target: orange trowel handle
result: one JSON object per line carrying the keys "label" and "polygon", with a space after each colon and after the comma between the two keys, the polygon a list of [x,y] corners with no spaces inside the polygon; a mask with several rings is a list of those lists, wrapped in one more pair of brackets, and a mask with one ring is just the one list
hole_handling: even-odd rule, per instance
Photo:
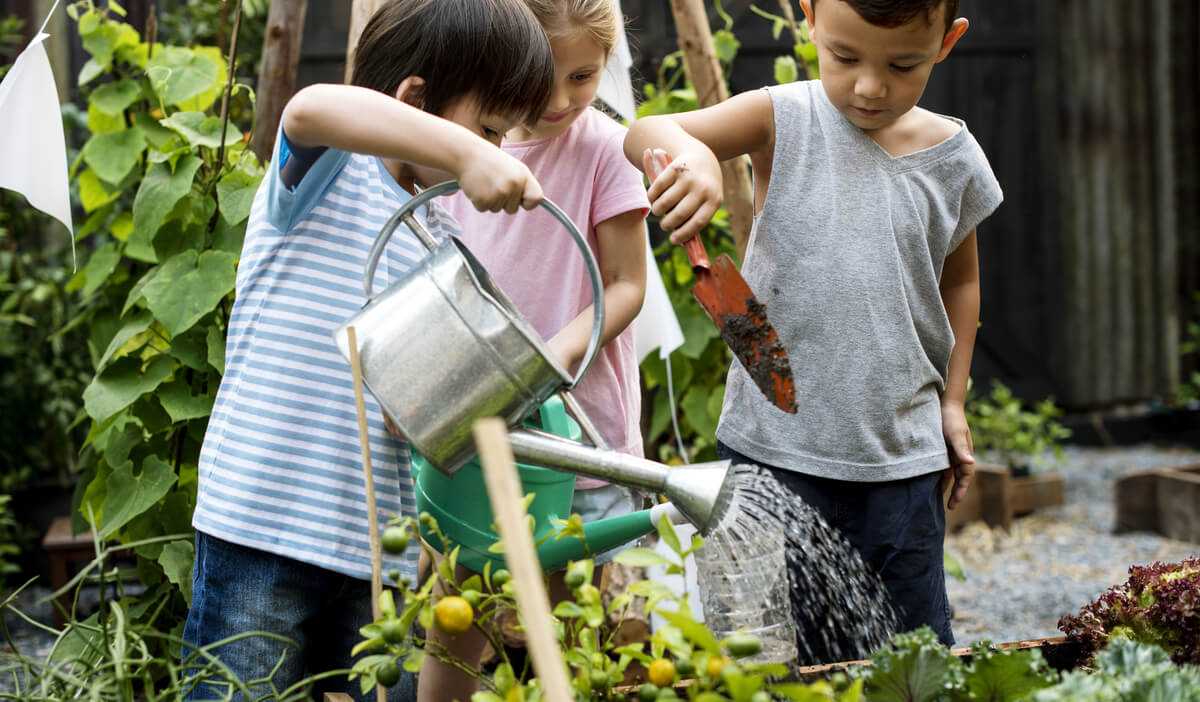
{"label": "orange trowel handle", "polygon": [[[643,155],[644,169],[652,184],[669,164],[671,159],[667,153],[661,149],[646,150]],[[685,242],[684,246],[693,269],[700,268],[707,270],[711,268],[710,262],[705,248],[698,235]]]}
{"label": "orange trowel handle", "polygon": [[698,234],[684,243],[684,247],[687,253],[693,269],[700,268],[707,270],[711,268],[710,262],[705,248]]}

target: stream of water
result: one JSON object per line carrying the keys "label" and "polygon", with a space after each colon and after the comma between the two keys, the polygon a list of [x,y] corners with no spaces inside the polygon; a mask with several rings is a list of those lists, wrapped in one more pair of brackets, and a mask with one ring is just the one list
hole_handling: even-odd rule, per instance
{"label": "stream of water", "polygon": [[697,554],[698,574],[706,621],[719,637],[741,629],[762,638],[765,650],[755,659],[804,665],[865,658],[899,630],[899,617],[884,586],[847,540],[812,508],[779,484],[768,471],[754,465],[737,465],[734,498],[722,522],[705,534],[706,544]]}

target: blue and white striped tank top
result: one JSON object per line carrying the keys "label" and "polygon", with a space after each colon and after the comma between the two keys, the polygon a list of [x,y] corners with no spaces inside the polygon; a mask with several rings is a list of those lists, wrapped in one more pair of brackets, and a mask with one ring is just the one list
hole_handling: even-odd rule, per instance
{"label": "blue and white striped tank top", "polygon": [[[361,277],[370,246],[387,219],[410,197],[388,173],[379,159],[330,149],[320,156],[293,191],[280,182],[279,168],[271,167],[256,195],[238,269],[236,293],[228,330],[225,371],[200,455],[198,497],[193,523],[196,529],[217,538],[365,579],[371,576],[364,478],[350,366],[333,343],[331,333],[365,304]],[[378,512],[381,525],[394,514],[415,515],[408,445],[386,434],[380,406],[367,391],[365,401]],[[377,267],[374,290],[381,293],[427,253],[405,226],[398,227]],[[459,232],[454,219],[434,204],[423,217],[435,237]],[[384,573],[393,568],[415,577],[417,549],[412,547],[403,559],[384,555]],[[272,164],[280,163],[278,146]]]}

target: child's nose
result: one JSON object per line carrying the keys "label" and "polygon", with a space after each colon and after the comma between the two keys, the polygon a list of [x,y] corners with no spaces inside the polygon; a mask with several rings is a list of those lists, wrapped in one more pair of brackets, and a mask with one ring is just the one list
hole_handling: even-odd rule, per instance
{"label": "child's nose", "polygon": [[877,99],[885,97],[887,93],[887,88],[886,81],[874,71],[863,71],[857,77],[855,83],[855,92],[858,96],[869,99]]}
{"label": "child's nose", "polygon": [[546,108],[546,112],[553,114],[561,113],[570,107],[570,93],[565,87],[558,87],[553,91]]}

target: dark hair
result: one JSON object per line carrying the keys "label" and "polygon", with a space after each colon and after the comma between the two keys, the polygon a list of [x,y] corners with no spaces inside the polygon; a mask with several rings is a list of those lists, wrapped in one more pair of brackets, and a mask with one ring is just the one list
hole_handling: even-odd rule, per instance
{"label": "dark hair", "polygon": [[440,115],[455,101],[470,94],[477,98],[483,111],[520,116],[532,122],[544,111],[553,87],[554,61],[548,38],[530,9],[520,0],[390,0],[373,15],[363,30],[356,47],[351,83],[394,96],[402,80],[412,75],[424,78],[424,110]]}
{"label": "dark hair", "polygon": [[[891,28],[905,24],[922,14],[931,22],[934,14],[939,6],[944,6],[945,31],[948,32],[958,13],[958,0],[839,0],[851,6],[864,20],[873,25]],[[814,13],[818,0],[811,0]]]}

